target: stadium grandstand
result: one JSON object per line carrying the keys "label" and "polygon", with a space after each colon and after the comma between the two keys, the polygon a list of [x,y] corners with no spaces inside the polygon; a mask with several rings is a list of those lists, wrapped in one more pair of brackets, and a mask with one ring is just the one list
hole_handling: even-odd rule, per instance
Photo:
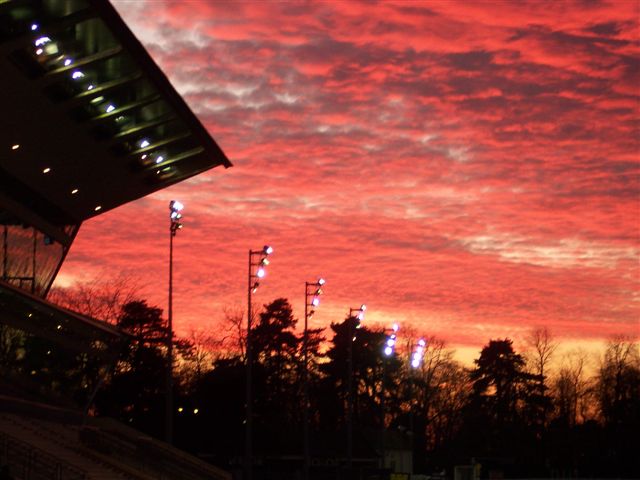
{"label": "stadium grandstand", "polygon": [[0,479],[28,480],[37,479],[228,479],[230,475],[179,450],[109,419],[90,416],[92,401],[127,340],[127,335],[112,325],[56,306],[47,300],[47,294],[80,227],[85,220],[217,166],[230,167],[231,163],[107,0],[0,0],[0,238]]}

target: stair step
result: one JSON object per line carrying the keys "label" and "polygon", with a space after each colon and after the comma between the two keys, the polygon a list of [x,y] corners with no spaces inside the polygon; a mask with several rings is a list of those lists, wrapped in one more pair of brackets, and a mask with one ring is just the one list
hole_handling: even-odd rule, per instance
{"label": "stair step", "polygon": [[[0,416],[0,430],[11,436],[24,442],[57,458],[62,462],[85,472],[90,480],[124,480],[128,478],[105,465],[83,455],[79,450],[81,446],[78,439],[76,445],[69,443],[73,437],[62,433],[58,438],[54,432],[45,428],[39,429],[34,421],[27,421],[12,415]],[[60,426],[57,430],[64,430],[66,426]]]}

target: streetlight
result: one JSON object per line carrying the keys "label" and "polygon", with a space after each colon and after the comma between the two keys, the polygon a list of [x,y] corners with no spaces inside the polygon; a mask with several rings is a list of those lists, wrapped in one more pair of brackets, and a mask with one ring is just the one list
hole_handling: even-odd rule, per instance
{"label": "streetlight", "polygon": [[308,320],[315,314],[315,309],[320,303],[320,296],[323,292],[322,288],[325,283],[325,279],[321,278],[314,282],[305,282],[305,303],[304,322],[303,345],[303,356],[304,360],[303,371],[303,425],[304,447],[304,479],[309,480],[310,455],[309,440],[309,422],[308,418],[309,414],[308,369]]}
{"label": "streetlight", "polygon": [[348,387],[347,398],[348,402],[347,417],[347,450],[348,470],[350,475],[352,470],[353,450],[353,374],[353,343],[356,339],[356,329],[361,328],[361,322],[364,318],[364,313],[367,307],[364,303],[358,308],[350,308],[348,317],[349,325],[348,361]]}
{"label": "streetlight", "polygon": [[251,339],[252,317],[252,294],[256,292],[260,284],[260,280],[266,276],[266,266],[270,263],[267,257],[273,253],[273,247],[266,245],[260,250],[249,250],[248,261],[248,298],[247,321],[246,354],[246,416],[245,457],[244,461],[245,475],[245,480],[251,480],[252,472],[252,344]]}
{"label": "streetlight", "polygon": [[172,377],[173,353],[173,340],[172,342],[173,330],[172,300],[173,294],[173,239],[176,235],[178,230],[184,226],[181,222],[182,216],[181,212],[184,207],[182,203],[172,199],[169,204],[169,208],[170,214],[169,218],[170,222],[169,275],[168,310],[167,339],[167,361],[166,378],[165,425],[165,439],[167,443],[171,444],[173,435],[173,394],[172,390],[173,386]]}

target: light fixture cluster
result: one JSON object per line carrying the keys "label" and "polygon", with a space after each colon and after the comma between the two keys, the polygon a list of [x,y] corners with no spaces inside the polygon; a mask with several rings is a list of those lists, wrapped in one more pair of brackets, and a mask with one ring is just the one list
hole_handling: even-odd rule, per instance
{"label": "light fixture cluster", "polygon": [[[173,167],[170,165],[166,165],[167,155],[165,151],[155,151],[149,152],[145,151],[140,154],[140,162],[143,166],[148,167],[153,166],[158,168],[155,172],[162,179],[163,179],[173,174]],[[150,139],[142,138],[137,143],[138,149],[148,149],[151,145]]]}
{"label": "light fixture cluster", "polygon": [[[273,253],[273,249],[271,246],[265,245],[262,250],[255,251],[251,250],[250,253],[250,273],[251,293],[256,293],[260,280],[266,276],[266,266],[270,264],[268,257]],[[254,261],[257,256],[258,260]]]}
{"label": "light fixture cluster", "polygon": [[393,332],[388,335],[385,343],[384,352],[385,356],[389,357],[394,353],[397,340],[397,333],[399,329],[399,325],[397,323],[393,323],[391,330]]}
{"label": "light fixture cluster", "polygon": [[355,318],[357,318],[358,322],[356,326],[356,328],[360,328],[361,326],[361,321],[364,320],[364,313],[368,307],[364,304],[362,304],[359,309],[351,309],[358,312]]}
{"label": "light fixture cluster", "polygon": [[[34,33],[35,37],[33,43],[34,53],[38,61],[50,69],[71,67],[71,71],[69,77],[72,82],[77,85],[79,90],[84,91],[90,91],[94,89],[95,85],[81,69],[73,69],[74,59],[63,52],[60,43],[51,37],[40,32],[40,25],[34,22],[30,24],[30,31]],[[91,104],[98,106],[105,113],[112,113],[116,108],[114,104],[109,102],[101,95],[90,100]],[[51,168],[47,167],[42,170],[43,175],[51,172]],[[70,193],[74,195],[78,193],[78,188],[73,188]],[[13,151],[21,147],[19,143],[12,146]],[[96,212],[102,209],[102,205],[97,205],[94,209]]]}
{"label": "light fixture cluster", "polygon": [[182,203],[175,200],[171,200],[169,204],[170,216],[170,228],[171,236],[175,236],[179,229],[183,228],[183,224],[181,223],[182,215],[180,212],[182,211],[184,207]]}
{"label": "light fixture cluster", "polygon": [[424,350],[426,345],[425,339],[420,339],[417,344],[416,348],[412,354],[411,361],[411,366],[416,369],[419,368],[422,362],[424,354]]}
{"label": "light fixture cluster", "polygon": [[[75,60],[70,56],[64,53],[59,42],[52,38],[39,32],[40,28],[39,24],[33,22],[29,28],[36,34],[34,41],[34,52],[38,62],[49,68],[55,68],[70,69],[69,77],[76,91],[83,92],[90,92],[96,88],[96,83],[92,81],[90,73],[74,67]],[[163,180],[174,175],[174,168],[170,165],[165,165],[167,157],[165,152],[143,152],[140,159],[141,163],[145,166],[153,166],[158,167],[155,172],[159,179]],[[89,102],[101,115],[117,115],[114,120],[117,127],[120,128],[127,123],[128,116],[119,114],[117,104],[102,95],[96,95]],[[148,138],[142,138],[135,142],[138,149],[146,149],[152,144]]]}
{"label": "light fixture cluster", "polygon": [[[94,75],[79,68],[74,67],[75,61],[73,57],[64,53],[59,42],[46,35],[39,33],[40,27],[36,22],[31,25],[31,31],[36,33],[34,44],[34,51],[37,61],[50,69],[61,69],[62,72],[69,70],[69,77],[74,90],[80,93],[93,91],[96,87],[96,83],[92,78]],[[94,109],[101,114],[118,114],[117,110],[118,108],[117,104],[111,101],[102,95],[96,95],[89,102]],[[115,123],[119,127],[127,117],[122,115],[118,115],[115,119]]]}
{"label": "light fixture cluster", "polygon": [[[315,312],[315,308],[319,306],[320,302],[320,297],[323,293],[322,287],[324,286],[325,282],[324,278],[320,278],[315,282],[306,282],[306,297],[307,307],[311,309],[308,310],[307,317],[308,319],[312,317]],[[311,298],[311,301],[308,300]]]}
{"label": "light fixture cluster", "polygon": [[[358,308],[350,308],[349,317],[355,320],[355,329],[361,328],[361,323],[364,318],[364,313],[367,308],[365,304],[363,304]],[[351,341],[356,341],[356,337],[355,331]]]}
{"label": "light fixture cluster", "polygon": [[[70,79],[79,84],[82,91],[90,91],[96,87],[88,78],[84,71],[72,67],[74,63],[74,59],[63,52],[59,42],[46,35],[38,33],[40,29],[40,25],[34,22],[31,26],[31,31],[37,34],[34,41],[34,52],[38,61],[50,69],[71,67]],[[109,108],[106,105],[104,109]]]}

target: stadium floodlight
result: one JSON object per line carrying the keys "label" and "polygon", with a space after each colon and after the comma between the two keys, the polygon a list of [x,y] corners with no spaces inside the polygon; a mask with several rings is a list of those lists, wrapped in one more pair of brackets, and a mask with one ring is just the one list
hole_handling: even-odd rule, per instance
{"label": "stadium floodlight", "polygon": [[[358,308],[350,308],[350,310],[349,317],[357,319],[357,321],[355,325],[356,330],[357,329],[361,327],[361,321],[364,320],[364,312],[365,312],[367,308],[366,304],[360,304],[362,305]],[[355,336],[354,339],[355,341]]]}
{"label": "stadium floodlight", "polygon": [[361,304],[360,308],[350,308],[347,320],[349,328],[349,338],[352,340],[348,342],[348,373],[347,396],[348,403],[347,414],[347,463],[348,471],[352,472],[353,452],[353,373],[353,344],[356,339],[356,329],[361,328],[361,323],[364,318],[364,313],[367,308],[366,304]]}
{"label": "stadium floodlight", "polygon": [[171,200],[169,204],[170,235],[169,250],[169,278],[167,334],[167,361],[166,382],[165,439],[168,443],[172,444],[173,432],[173,380],[172,376],[173,356],[173,315],[172,311],[173,297],[173,239],[176,235],[177,231],[184,226],[181,222],[182,216],[180,212],[184,209],[184,205],[180,202],[176,200]]}
{"label": "stadium floodlight", "polygon": [[320,297],[323,293],[322,286],[326,283],[324,278],[320,278],[315,282],[305,282],[305,304],[304,319],[303,344],[303,429],[304,457],[303,480],[309,480],[310,459],[309,436],[309,396],[308,373],[308,322],[315,312],[315,308],[319,306],[320,302]]}
{"label": "stadium floodlight", "polygon": [[252,343],[251,339],[252,321],[253,314],[252,309],[252,294],[256,292],[260,284],[260,280],[266,276],[266,266],[270,263],[267,257],[273,254],[274,249],[269,245],[264,245],[261,250],[249,250],[248,261],[248,283],[247,294],[248,298],[247,317],[246,352],[246,417],[245,424],[246,432],[245,439],[244,478],[251,480],[252,472],[252,405],[253,401],[252,386]]}
{"label": "stadium floodlight", "polygon": [[[381,423],[382,433],[381,440],[382,458],[385,458],[386,424],[385,401],[385,391],[387,383],[387,376],[388,362],[384,360],[383,364],[381,388],[381,398],[380,402],[381,416]],[[395,347],[397,343],[397,333],[399,330],[399,324],[394,322],[390,329],[386,329],[387,334],[383,350],[384,356],[388,358],[393,356],[395,352]]]}
{"label": "stadium floodlight", "polygon": [[172,199],[169,205],[170,215],[170,230],[172,237],[176,235],[177,230],[182,229],[183,225],[181,221],[182,217],[181,211],[183,210],[184,206],[181,202]]}
{"label": "stadium floodlight", "polygon": [[390,357],[395,351],[395,346],[397,342],[397,333],[399,329],[399,325],[395,322],[390,329],[391,333],[388,334],[386,339],[384,348],[383,353],[384,351],[385,356]]}
{"label": "stadium floodlight", "polygon": [[424,351],[426,344],[425,339],[420,339],[411,357],[411,366],[415,369],[419,368],[422,362],[424,355]]}

